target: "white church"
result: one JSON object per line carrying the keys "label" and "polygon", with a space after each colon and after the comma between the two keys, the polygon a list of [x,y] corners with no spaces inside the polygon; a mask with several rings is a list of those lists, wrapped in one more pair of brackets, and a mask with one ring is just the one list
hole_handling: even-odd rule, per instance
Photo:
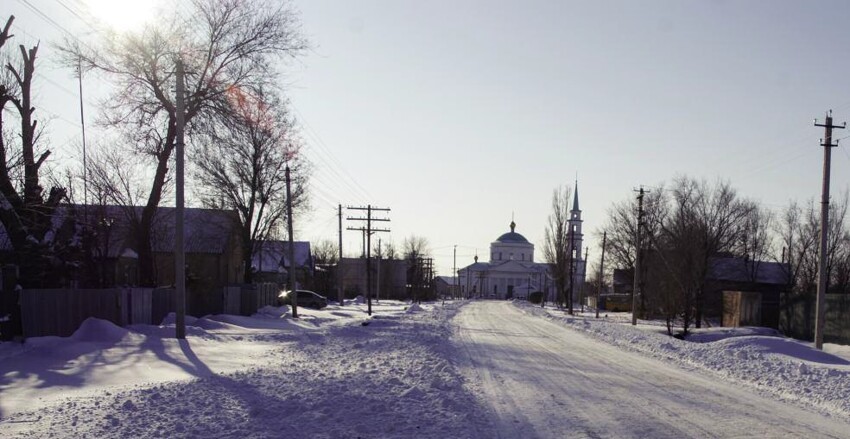
{"label": "white church", "polygon": [[[490,262],[479,262],[476,254],[473,264],[458,270],[458,281],[463,297],[503,299],[509,298],[526,299],[530,293],[539,291],[543,292],[548,301],[555,301],[557,297],[550,264],[534,262],[534,244],[530,243],[524,236],[516,232],[516,225],[512,220],[509,232],[503,234],[490,244]],[[569,225],[572,232],[572,252],[575,265],[573,281],[575,297],[585,281],[586,262],[583,258],[582,247],[583,238],[581,212],[579,208],[578,193],[576,187],[571,211]]]}

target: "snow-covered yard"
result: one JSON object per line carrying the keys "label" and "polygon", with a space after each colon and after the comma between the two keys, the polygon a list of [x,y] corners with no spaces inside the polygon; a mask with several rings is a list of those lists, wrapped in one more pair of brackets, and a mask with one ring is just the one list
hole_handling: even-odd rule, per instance
{"label": "snow-covered yard", "polygon": [[[283,309],[267,308],[253,317],[221,315],[189,320],[187,340],[175,341],[173,324],[120,328],[101,320],[88,320],[71,338],[45,337],[28,340],[25,344],[0,343],[0,437],[496,437],[505,424],[475,382],[471,382],[453,339],[466,328],[453,318],[466,302],[416,305],[384,300],[374,304],[375,316],[368,319],[363,303],[332,306],[320,311],[304,309],[295,321]],[[662,328],[647,321],[634,328],[620,315],[597,319],[590,314],[568,317],[563,311],[514,302],[528,319],[543,319],[627,351],[675,365],[690,373],[739,384],[769,397],[811,407],[842,422],[850,421],[850,347],[830,346],[832,354],[813,350],[809,344],[779,337],[759,329],[699,331],[689,342],[665,336]]]}

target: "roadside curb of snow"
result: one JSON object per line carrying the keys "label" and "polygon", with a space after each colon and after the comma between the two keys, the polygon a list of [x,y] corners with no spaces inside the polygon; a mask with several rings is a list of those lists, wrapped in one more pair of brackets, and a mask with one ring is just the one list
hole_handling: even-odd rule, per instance
{"label": "roadside curb of snow", "polygon": [[699,370],[751,388],[764,395],[792,402],[806,408],[813,408],[822,413],[850,421],[850,370],[842,370],[802,360],[765,355],[752,346],[735,346],[724,349],[714,343],[694,343],[659,334],[649,332],[618,323],[572,316],[557,316],[544,309],[524,303],[514,302],[515,307],[528,314],[544,318],[612,345],[653,358],[671,362],[688,370]]}

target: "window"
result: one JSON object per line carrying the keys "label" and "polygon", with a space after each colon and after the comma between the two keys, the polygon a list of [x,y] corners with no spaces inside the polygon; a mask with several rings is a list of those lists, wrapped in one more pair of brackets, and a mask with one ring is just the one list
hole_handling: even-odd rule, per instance
{"label": "window", "polygon": [[499,260],[502,260],[502,252],[499,252]]}
{"label": "window", "polygon": [[523,257],[521,258],[524,262],[525,258],[525,255],[524,253],[520,255]]}

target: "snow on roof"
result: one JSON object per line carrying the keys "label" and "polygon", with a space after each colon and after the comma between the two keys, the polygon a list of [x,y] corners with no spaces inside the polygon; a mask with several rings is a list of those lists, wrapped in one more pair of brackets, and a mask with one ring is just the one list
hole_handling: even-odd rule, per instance
{"label": "snow on roof", "polygon": [[[280,268],[286,268],[290,266],[289,261],[289,241],[273,240],[271,241],[264,241],[256,245],[252,259],[252,268],[261,272],[278,272]],[[310,267],[312,264],[310,243],[303,241],[294,241],[294,255],[297,267]]]}

